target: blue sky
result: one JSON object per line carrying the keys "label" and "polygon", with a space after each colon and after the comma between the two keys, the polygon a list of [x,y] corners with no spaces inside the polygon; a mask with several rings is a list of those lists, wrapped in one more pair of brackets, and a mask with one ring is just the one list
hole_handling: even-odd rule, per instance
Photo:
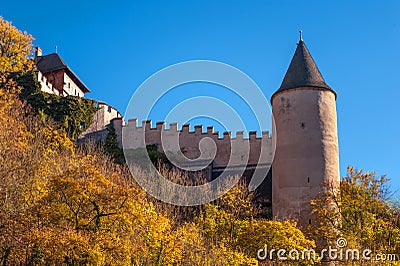
{"label": "blue sky", "polygon": [[[338,116],[341,171],[343,176],[348,165],[390,176],[393,190],[400,190],[399,136],[400,130],[399,106],[400,92],[399,78],[400,74],[400,1],[119,1],[10,1],[0,0],[0,14],[19,28],[27,31],[36,38],[35,43],[43,48],[45,54],[53,52],[56,44],[59,54],[92,91],[88,97],[105,101],[124,112],[131,96],[137,87],[152,74],[172,64],[189,60],[202,59],[220,61],[242,70],[258,84],[267,99],[279,87],[296,47],[299,28],[303,30],[306,43],[326,81],[338,94]],[[180,97],[207,94],[233,100],[221,90],[219,94],[214,86],[205,84],[201,86],[190,84],[183,87],[164,102],[163,109]],[[244,111],[243,119],[248,121],[249,130],[259,129],[251,123],[251,115]],[[153,118],[157,120],[162,117],[161,112],[155,112]],[[205,123],[213,122],[199,119]]]}

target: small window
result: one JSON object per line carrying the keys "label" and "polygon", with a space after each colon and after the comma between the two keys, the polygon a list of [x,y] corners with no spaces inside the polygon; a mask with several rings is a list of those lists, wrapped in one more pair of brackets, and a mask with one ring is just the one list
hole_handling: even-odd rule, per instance
{"label": "small window", "polygon": [[111,113],[111,106],[108,106],[108,112]]}
{"label": "small window", "polygon": [[75,97],[77,94],[77,92],[75,88]]}
{"label": "small window", "polygon": [[68,88],[72,87],[69,85],[71,85],[69,81],[68,84]]}

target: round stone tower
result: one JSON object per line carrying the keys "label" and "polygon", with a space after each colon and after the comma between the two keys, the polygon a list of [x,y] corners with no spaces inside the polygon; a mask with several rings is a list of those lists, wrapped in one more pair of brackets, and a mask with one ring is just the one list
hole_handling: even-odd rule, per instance
{"label": "round stone tower", "polygon": [[313,219],[310,202],[322,189],[322,185],[325,181],[338,187],[340,178],[339,169],[336,100],[336,93],[327,85],[301,37],[299,43],[280,88],[271,96],[273,115],[275,122],[275,131],[276,151],[272,167],[272,199],[273,215],[276,220],[291,219],[297,219],[300,226],[306,226],[312,223]]}

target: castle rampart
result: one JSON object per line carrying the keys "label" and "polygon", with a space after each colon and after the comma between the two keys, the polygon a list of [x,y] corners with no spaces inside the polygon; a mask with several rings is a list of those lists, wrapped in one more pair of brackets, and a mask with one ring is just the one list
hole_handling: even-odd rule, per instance
{"label": "castle rampart", "polygon": [[214,132],[214,128],[210,125],[203,130],[203,126],[199,125],[194,126],[192,132],[189,124],[184,124],[179,130],[178,123],[170,123],[168,129],[165,122],[157,122],[154,128],[151,120],[142,121],[140,127],[137,119],[130,119],[126,125],[122,126],[122,120],[114,120],[116,126],[122,130],[121,136],[118,129],[115,131],[118,137],[118,141],[122,146],[122,134],[123,136],[123,146],[124,150],[130,150],[141,149],[148,145],[156,145],[158,150],[167,155],[173,155],[168,159],[173,160],[177,158],[182,169],[195,171],[200,164],[203,173],[209,180],[217,178],[223,172],[233,175],[240,175],[245,177],[248,183],[250,181],[256,168],[263,168],[266,177],[259,188],[259,192],[264,199],[271,200],[271,181],[272,177],[269,170],[271,166],[274,154],[273,150],[272,137],[268,131],[262,132],[260,138],[255,131],[249,132],[247,139],[243,131],[236,132],[233,138],[231,132],[223,132],[221,136],[219,132]]}
{"label": "castle rampart", "polygon": [[[120,147],[127,151],[139,149],[146,149],[147,145],[155,145],[159,151],[165,154],[171,162],[181,169],[193,171],[202,171],[211,181],[222,174],[243,176],[252,185],[259,185],[256,190],[262,199],[272,201],[273,218],[278,220],[297,219],[300,226],[305,227],[313,223],[315,217],[312,213],[310,201],[323,191],[322,183],[329,183],[338,186],[340,180],[339,169],[336,105],[336,92],[327,85],[301,38],[281,86],[273,95],[271,99],[274,122],[273,139],[267,130],[258,136],[256,131],[249,132],[246,138],[244,132],[215,132],[212,126],[205,127],[196,124],[191,131],[191,125],[185,124],[179,128],[177,123],[171,123],[167,129],[165,122],[157,122],[154,127],[150,120],[140,122],[136,119],[130,119],[126,125],[117,110],[103,103],[99,103],[100,110],[96,113],[93,124],[83,135],[84,139],[92,137],[97,141],[105,141],[108,133],[107,126],[113,127]],[[140,161],[141,157],[132,152],[133,162]]]}
{"label": "castle rampart", "polygon": [[[156,123],[156,127],[152,127],[152,121],[142,121],[142,125],[139,127],[137,119],[131,119],[126,126],[122,127],[123,133],[130,137],[125,138],[124,149],[132,149],[143,148],[143,144],[148,145],[156,144],[160,152],[168,152],[176,153],[183,150],[183,155],[189,159],[195,159],[200,157],[203,150],[203,158],[209,158],[214,156],[213,151],[215,151],[215,156],[212,163],[214,167],[226,167],[232,155],[235,165],[241,164],[245,165],[272,164],[272,139],[268,131],[262,132],[261,137],[257,137],[256,132],[249,132],[249,137],[245,139],[243,130],[235,133],[236,137],[232,137],[232,132],[224,132],[221,138],[219,132],[214,132],[214,128],[210,126],[203,132],[203,126],[194,125],[194,131],[190,131],[190,124],[183,125],[181,130],[178,129],[178,124],[174,123],[170,124],[167,130],[164,122],[160,122]],[[268,152],[263,153],[264,157],[260,158],[262,144]],[[231,155],[232,145],[239,148]],[[176,145],[174,139],[179,139],[179,145]]]}

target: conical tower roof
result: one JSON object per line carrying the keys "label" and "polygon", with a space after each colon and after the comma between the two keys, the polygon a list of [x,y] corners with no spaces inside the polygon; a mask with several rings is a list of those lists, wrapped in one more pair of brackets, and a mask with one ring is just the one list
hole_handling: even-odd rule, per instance
{"label": "conical tower roof", "polygon": [[275,93],[295,88],[304,87],[314,87],[322,89],[329,90],[336,94],[326,83],[314,61],[301,37],[296,49],[296,50],[280,87]]}

